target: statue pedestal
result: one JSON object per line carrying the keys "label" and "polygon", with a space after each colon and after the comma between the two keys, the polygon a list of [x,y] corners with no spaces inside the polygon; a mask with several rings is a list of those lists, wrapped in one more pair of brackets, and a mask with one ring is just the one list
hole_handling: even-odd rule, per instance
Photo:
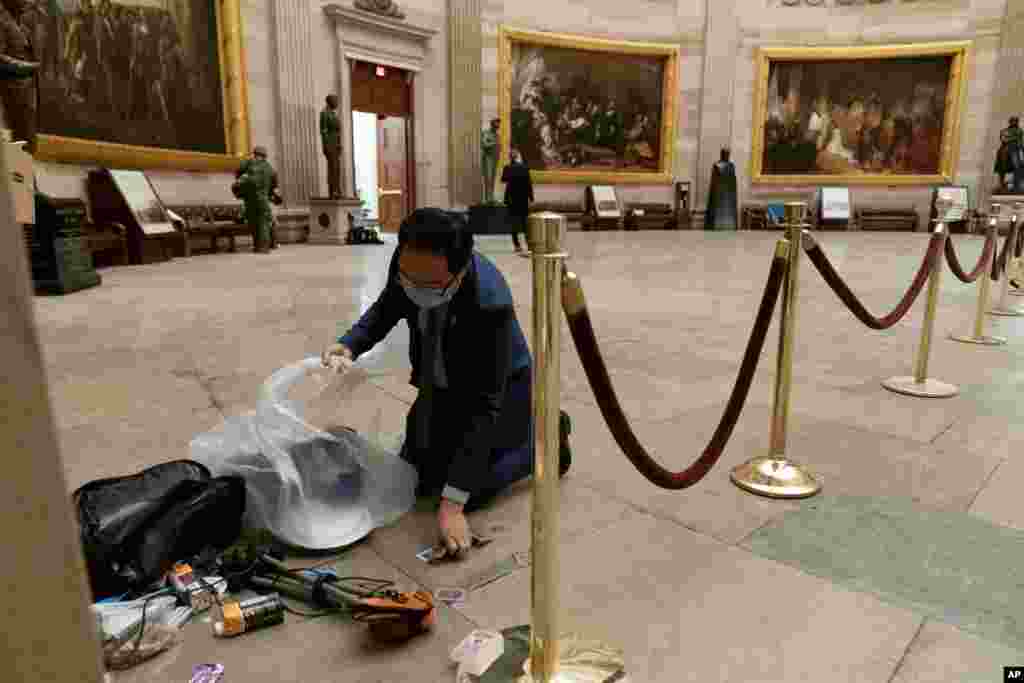
{"label": "statue pedestal", "polygon": [[1024,193],[1014,193],[994,192],[989,199],[989,203],[997,203],[1001,204],[1003,213],[1008,214],[1012,212],[1014,204],[1019,203],[1024,203]]}
{"label": "statue pedestal", "polygon": [[342,245],[346,244],[346,238],[352,223],[353,213],[361,209],[363,202],[357,198],[330,199],[326,198],[310,198],[309,203],[310,211],[309,244],[319,244]]}

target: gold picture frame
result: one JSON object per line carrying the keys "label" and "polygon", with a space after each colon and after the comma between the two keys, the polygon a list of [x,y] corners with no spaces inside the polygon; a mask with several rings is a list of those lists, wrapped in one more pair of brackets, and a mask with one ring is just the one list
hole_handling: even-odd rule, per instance
{"label": "gold picture frame", "polygon": [[35,159],[68,163],[93,164],[122,169],[163,169],[207,172],[236,170],[241,158],[248,155],[251,145],[246,78],[245,53],[242,36],[242,21],[239,0],[211,0],[215,4],[226,149],[227,154],[216,154],[134,145],[130,145],[44,134],[38,135]]}
{"label": "gold picture frame", "polygon": [[[965,83],[971,49],[971,41],[955,41],[918,44],[810,47],[763,47],[758,49],[755,61],[754,126],[749,170],[752,183],[766,185],[883,185],[892,186],[946,184],[953,182],[959,153],[961,122],[966,92]],[[934,174],[890,173],[883,172],[782,174],[766,173],[764,169],[766,127],[771,65],[776,62],[874,61],[899,58],[921,58],[926,57],[951,57],[946,87],[939,152],[938,172]]]}
{"label": "gold picture frame", "polygon": [[513,44],[518,43],[534,46],[552,47],[591,52],[664,58],[661,95],[658,170],[654,171],[631,172],[583,170],[531,170],[531,179],[538,183],[592,184],[671,184],[674,179],[675,136],[678,100],[678,76],[679,46],[669,44],[617,41],[582,36],[533,31],[499,25],[498,35],[499,53],[499,80],[500,162],[502,167],[509,162],[511,149],[511,131],[513,72]]}

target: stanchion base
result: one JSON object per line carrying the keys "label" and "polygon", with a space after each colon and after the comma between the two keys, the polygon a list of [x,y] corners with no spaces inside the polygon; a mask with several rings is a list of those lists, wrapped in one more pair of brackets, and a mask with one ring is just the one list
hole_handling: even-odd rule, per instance
{"label": "stanchion base", "polygon": [[731,472],[730,477],[734,484],[743,489],[754,494],[774,498],[806,498],[814,495],[821,490],[821,485],[811,474],[801,467],[784,458],[766,456],[754,458],[734,468]]}
{"label": "stanchion base", "polygon": [[[631,680],[626,672],[623,652],[602,643],[586,639],[569,633],[561,638],[559,643],[560,655],[558,672],[550,683],[627,683]],[[529,672],[530,667],[529,654],[530,625],[523,625],[502,630],[504,641],[504,653],[484,674],[477,679],[478,683],[535,683]]]}
{"label": "stanchion base", "polygon": [[959,393],[959,388],[954,385],[930,378],[927,378],[924,382],[918,383],[913,376],[892,377],[882,382],[883,386],[891,391],[909,396],[936,398],[945,398],[954,396]]}
{"label": "stanchion base", "polygon": [[1013,307],[1007,308],[994,308],[989,311],[989,314],[998,316],[1015,317],[1024,316],[1024,310]]}
{"label": "stanchion base", "polygon": [[964,343],[995,346],[1002,345],[1007,343],[1007,339],[1002,337],[992,336],[987,336],[975,337],[972,335],[954,335],[950,334],[950,339]]}

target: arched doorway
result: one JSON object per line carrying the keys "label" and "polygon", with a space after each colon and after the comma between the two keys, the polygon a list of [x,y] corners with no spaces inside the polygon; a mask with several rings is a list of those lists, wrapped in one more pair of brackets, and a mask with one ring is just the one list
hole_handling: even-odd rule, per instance
{"label": "arched doorway", "polygon": [[376,218],[384,231],[396,231],[403,218],[416,206],[415,181],[412,72],[394,67],[375,64],[365,61],[351,60],[352,150],[355,188],[371,218]]}

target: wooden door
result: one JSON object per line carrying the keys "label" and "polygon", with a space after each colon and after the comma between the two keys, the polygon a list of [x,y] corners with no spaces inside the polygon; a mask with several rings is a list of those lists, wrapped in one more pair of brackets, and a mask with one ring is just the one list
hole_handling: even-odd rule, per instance
{"label": "wooden door", "polygon": [[379,222],[383,230],[395,232],[407,214],[409,202],[407,143],[407,121],[405,117],[388,116],[378,120],[378,210]]}

